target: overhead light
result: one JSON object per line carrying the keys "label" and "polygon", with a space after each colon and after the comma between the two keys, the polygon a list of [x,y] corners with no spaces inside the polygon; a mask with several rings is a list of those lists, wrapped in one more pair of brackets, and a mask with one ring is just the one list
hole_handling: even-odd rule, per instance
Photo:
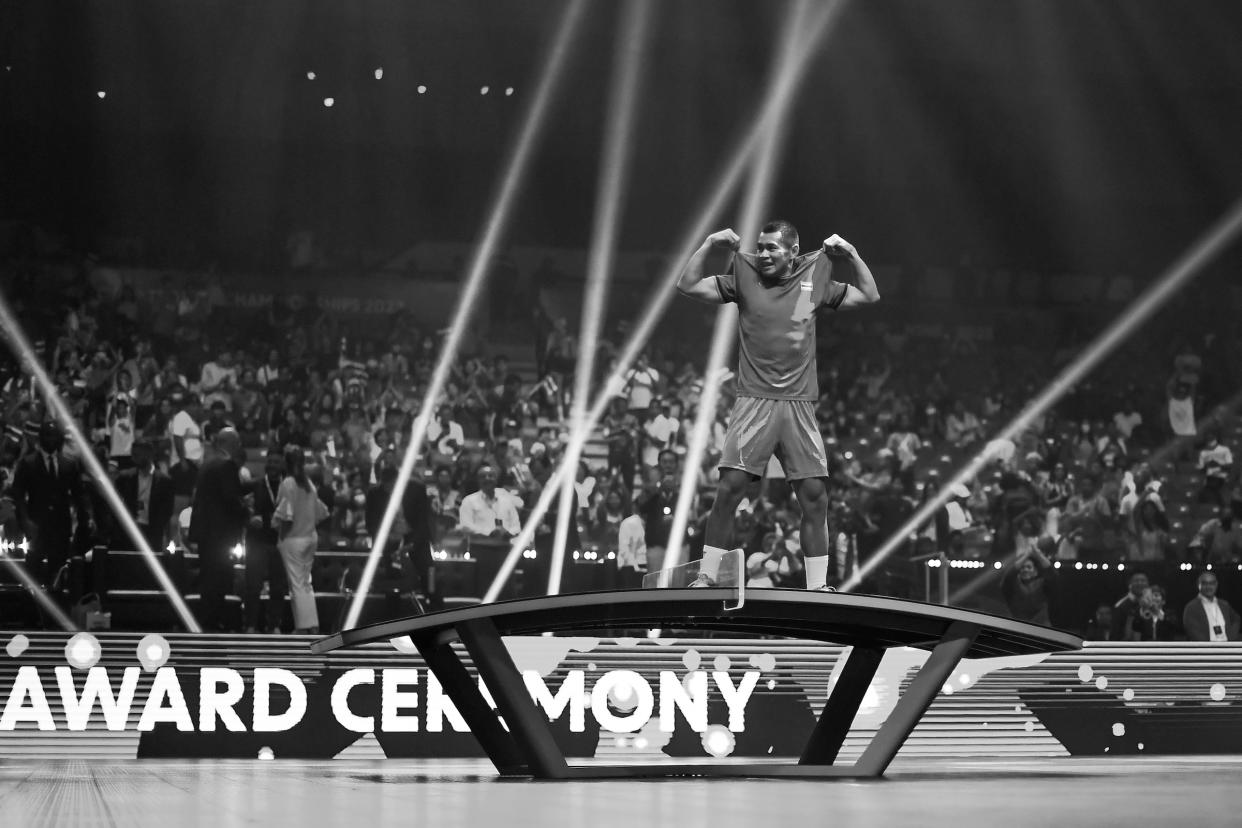
{"label": "overhead light", "polygon": [[100,90],[96,93],[98,98],[102,100],[106,97],[106,91],[102,90]]}
{"label": "overhead light", "polygon": [[381,80],[383,77],[383,68],[382,67],[374,69],[374,76],[376,80]]}
{"label": "overhead light", "polygon": [[329,108],[333,106],[335,102],[334,97],[325,97],[323,101],[324,106]]}
{"label": "overhead light", "polygon": [[417,88],[417,92],[420,94],[425,94],[428,88],[424,85],[419,85]]}
{"label": "overhead light", "polygon": [[504,94],[507,96],[511,96],[515,93],[513,92],[515,91],[513,87],[507,87]]}
{"label": "overhead light", "polygon": [[312,81],[316,79],[316,73],[313,71],[308,71],[306,74],[307,79]]}
{"label": "overhead light", "polygon": [[487,95],[490,90],[490,87],[485,85],[481,87],[480,92],[481,95]]}

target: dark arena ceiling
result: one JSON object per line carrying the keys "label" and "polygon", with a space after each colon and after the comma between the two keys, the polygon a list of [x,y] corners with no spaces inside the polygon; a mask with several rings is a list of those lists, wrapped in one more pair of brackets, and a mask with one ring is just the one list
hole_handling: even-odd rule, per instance
{"label": "dark arena ceiling", "polygon": [[[78,2],[10,0],[0,7],[0,219],[33,223],[83,240],[99,233],[193,232],[224,261],[258,261],[300,226],[366,246],[397,248],[425,239],[474,239],[565,3],[561,0]],[[785,152],[775,196],[776,212],[817,227],[839,229],[887,262],[952,263],[968,252],[997,263],[1062,268],[1130,268],[1142,274],[1164,264],[1242,193],[1242,4],[1235,2],[980,0],[853,0],[819,49],[783,138]],[[755,108],[788,3],[768,0],[662,0],[654,4],[622,245],[652,249],[670,244]],[[620,3],[591,1],[510,231],[511,242],[583,247],[589,238]]]}

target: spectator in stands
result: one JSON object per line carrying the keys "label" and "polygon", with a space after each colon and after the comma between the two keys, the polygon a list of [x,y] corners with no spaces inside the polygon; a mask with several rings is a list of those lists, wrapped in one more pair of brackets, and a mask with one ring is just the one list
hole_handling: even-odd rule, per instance
{"label": "spectator in stands", "polygon": [[1233,456],[1229,447],[1221,443],[1216,432],[1212,431],[1207,436],[1206,444],[1199,455],[1197,468],[1204,473],[1203,485],[1197,496],[1197,502],[1225,505],[1227,500],[1226,485],[1233,468]]}
{"label": "spectator in stands", "polygon": [[521,521],[513,501],[507,493],[497,492],[498,470],[494,464],[485,462],[477,470],[478,490],[464,497],[461,502],[459,527],[471,540],[498,543],[506,543],[521,531]]}
{"label": "spectator in stands", "polygon": [[436,466],[433,485],[428,493],[431,508],[434,519],[434,538],[439,539],[444,532],[455,527],[458,523],[461,495],[455,486],[452,468],[447,465]]}
{"label": "spectator in stands", "polygon": [[[147,439],[137,439],[133,445],[133,467],[120,473],[115,481],[116,490],[128,512],[135,520],[140,531],[150,548],[158,554],[164,551],[175,506],[174,486],[171,478],[156,467],[154,462],[155,454],[153,445]],[[114,540],[114,545],[124,548],[133,545],[127,536],[118,535]]]}
{"label": "spectator in stands", "polygon": [[657,413],[649,418],[643,428],[644,435],[643,462],[644,466],[657,466],[660,452],[671,449],[679,433],[680,422],[670,414],[670,403],[667,399],[657,398],[651,408]]}
{"label": "spectator in stands", "polygon": [[1001,591],[1010,613],[1015,619],[1051,627],[1050,608],[1055,592],[1055,572],[1050,561],[1037,546],[1032,545],[1023,550],[1013,564],[1009,566],[1002,579]]}
{"label": "spectator in stands", "polygon": [[[385,553],[389,566],[403,593],[413,594],[420,587],[429,597],[435,592],[432,551],[432,509],[426,486],[420,481],[412,477],[405,488],[400,507],[396,512]],[[394,492],[399,470],[395,465],[385,464],[378,474],[379,484],[367,492],[367,532],[372,541],[377,536],[380,524]]]}
{"label": "spectator in stands", "polygon": [[437,410],[436,416],[428,426],[426,434],[426,443],[433,448],[431,461],[438,464],[451,464],[465,445],[465,438],[462,425],[454,420],[452,407],[442,404]]}
{"label": "spectator in stands", "polygon": [[[648,565],[645,528],[642,515],[637,512],[632,512],[617,524],[616,539],[617,586],[623,589],[634,589],[641,588],[643,578],[648,571]],[[620,500],[619,493],[612,492],[606,500]]]}
{"label": "spectator in stands", "polygon": [[175,395],[171,398],[175,413],[169,425],[169,437],[171,441],[170,463],[176,463],[184,461],[195,468],[203,462],[204,452],[202,433],[199,421],[201,414],[201,408],[198,397],[194,395]]}
{"label": "spectator in stands", "polygon": [[1088,474],[1079,479],[1077,493],[1069,498],[1061,523],[1062,530],[1074,536],[1075,555],[1085,560],[1095,561],[1102,560],[1108,552],[1113,536],[1113,526],[1112,507],[1100,489],[1100,478],[1094,474]]}
{"label": "spectator in stands", "polygon": [[983,435],[982,425],[976,415],[967,409],[964,401],[960,398],[954,401],[952,410],[945,419],[944,432],[946,441],[957,447],[965,447],[981,439]]}
{"label": "spectator in stands", "polygon": [[232,428],[236,429],[236,425],[229,416],[229,409],[221,399],[216,399],[211,403],[208,418],[200,426],[202,438],[210,443],[219,431],[225,428]]}
{"label": "spectator in stands", "polygon": [[1084,635],[1085,639],[1091,641],[1111,641],[1116,640],[1113,636],[1113,607],[1108,604],[1099,604],[1096,608],[1092,619],[1088,622]]}
{"label": "spectator in stands", "polygon": [[1142,500],[1133,514],[1133,531],[1128,540],[1128,557],[1131,562],[1162,562],[1170,557],[1171,543],[1167,518],[1154,500]]}
{"label": "spectator in stands", "polygon": [[1140,598],[1138,612],[1132,616],[1131,627],[1129,631],[1129,640],[1144,641],[1174,641],[1181,635],[1181,626],[1173,614],[1166,612],[1166,595],[1162,586],[1154,585],[1144,591]]}
{"label": "spectator in stands", "polygon": [[624,391],[627,395],[629,413],[641,422],[645,420],[649,409],[655,396],[655,392],[660,379],[659,372],[649,365],[648,356],[645,352],[639,354],[631,370],[626,374]]}
{"label": "spectator in stands", "polygon": [[1112,614],[1111,640],[1126,640],[1129,632],[1133,626],[1135,617],[1139,611],[1143,594],[1150,586],[1148,577],[1145,572],[1135,571],[1129,576],[1127,593],[1113,605]]}
{"label": "spectator in stands", "polygon": [[136,434],[133,398],[126,393],[118,393],[113,397],[107,413],[107,423],[105,431],[108,445],[108,457],[120,469],[130,468],[133,464],[132,449]]}
{"label": "spectator in stands", "polygon": [[898,462],[899,470],[899,476],[905,491],[914,492],[914,482],[913,477],[918,458],[918,453],[923,447],[923,443],[916,432],[911,428],[909,416],[903,413],[896,419],[894,428],[887,441],[886,448],[893,452]]}
{"label": "spectator in stands", "polygon": [[610,474],[618,475],[623,486],[627,488],[634,485],[634,480],[637,469],[637,437],[638,425],[637,418],[625,409],[625,400],[618,398],[613,400],[611,409],[601,426],[608,444],[608,469]]}
{"label": "spectator in stands", "polygon": [[1113,415],[1113,423],[1119,434],[1127,440],[1135,439],[1135,430],[1141,427],[1144,422],[1136,401],[1136,392],[1132,391],[1123,401],[1117,412]]}
{"label": "spectator in stands", "polygon": [[679,480],[672,475],[665,475],[661,480],[656,493],[639,507],[645,528],[645,537],[649,567],[653,572],[664,568],[664,553],[667,548],[678,494]]}
{"label": "spectator in stands", "polygon": [[231,410],[233,393],[237,390],[237,369],[233,362],[233,354],[229,351],[225,350],[220,352],[216,359],[203,364],[200,377],[199,390],[204,405],[210,406],[217,401],[222,402],[227,410]]}
{"label": "spectator in stands", "polygon": [[213,442],[212,455],[204,461],[199,472],[191,514],[190,539],[196,545],[200,564],[199,586],[200,600],[199,621],[206,632],[216,632],[226,629],[225,601],[232,588],[232,549],[241,542],[254,500],[253,495],[243,489],[240,470],[246,459],[240,436],[234,429],[220,430]]}
{"label": "spectator in stands", "polygon": [[64,434],[56,423],[47,421],[38,429],[38,449],[29,453],[18,463],[14,472],[10,493],[22,532],[31,545],[26,564],[32,576],[46,587],[50,587],[72,552],[74,522],[93,532],[93,517],[83,480],[82,463],[64,454]]}
{"label": "spectator in stands", "polygon": [[[288,578],[285,565],[278,548],[278,535],[273,520],[285,468],[283,451],[270,447],[266,452],[264,474],[252,484],[254,507],[246,533],[244,623],[246,633],[280,633],[288,588]],[[265,618],[261,605],[262,588],[265,581],[269,584]]]}
{"label": "spectator in stands", "polygon": [[318,498],[318,494],[307,473],[303,448],[294,445],[286,447],[284,454],[285,475],[277,491],[276,505],[272,517],[272,524],[277,530],[279,551],[285,567],[293,611],[295,634],[318,634],[319,621],[312,580],[312,568],[318,545],[318,525],[329,517],[328,507]]}
{"label": "spectator in stands", "polygon": [[1218,506],[1217,516],[1203,524],[1190,544],[1190,557],[1200,563],[1214,565],[1235,563],[1242,559],[1242,523],[1235,520],[1233,510],[1228,506]]}
{"label": "spectator in stands", "polygon": [[763,536],[761,549],[748,555],[746,561],[746,586],[751,587],[801,587],[805,577],[800,575],[805,567],[800,555],[794,553],[788,546],[784,537],[776,532],[770,532]]}
{"label": "spectator in stands", "polygon": [[1236,641],[1241,639],[1242,618],[1234,608],[1226,601],[1217,597],[1218,580],[1216,575],[1209,570],[1200,574],[1198,581],[1199,594],[1186,605],[1182,617],[1182,625],[1189,641],[1209,641],[1213,642]]}

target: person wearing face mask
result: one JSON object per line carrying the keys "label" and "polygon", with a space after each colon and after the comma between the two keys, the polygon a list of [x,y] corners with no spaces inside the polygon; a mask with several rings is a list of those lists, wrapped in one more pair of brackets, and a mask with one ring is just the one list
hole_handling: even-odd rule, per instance
{"label": "person wearing face mask", "polygon": [[74,523],[93,533],[93,518],[86,490],[83,484],[81,463],[63,453],[64,436],[59,426],[50,420],[41,426],[38,433],[38,450],[27,455],[17,464],[10,493],[22,531],[31,545],[27,565],[32,576],[45,586],[51,584],[68,559],[72,544]]}

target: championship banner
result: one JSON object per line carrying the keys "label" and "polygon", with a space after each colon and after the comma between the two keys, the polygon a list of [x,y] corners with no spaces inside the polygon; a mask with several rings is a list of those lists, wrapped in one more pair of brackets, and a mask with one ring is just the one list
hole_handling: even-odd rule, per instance
{"label": "championship banner", "polygon": [[[314,656],[305,637],[233,635],[0,633],[0,741],[5,758],[326,758],[480,757],[484,755],[437,681],[406,638]],[[565,755],[640,762],[643,757],[797,757],[841,669],[847,648],[790,640],[507,637],[507,646],[535,703],[546,713]],[[1235,753],[1242,733],[1242,646],[1232,644],[1091,644],[1079,653],[963,660],[903,748],[903,756],[1031,756]],[[840,755],[842,763],[858,757],[928,653],[909,647],[887,652]]]}

